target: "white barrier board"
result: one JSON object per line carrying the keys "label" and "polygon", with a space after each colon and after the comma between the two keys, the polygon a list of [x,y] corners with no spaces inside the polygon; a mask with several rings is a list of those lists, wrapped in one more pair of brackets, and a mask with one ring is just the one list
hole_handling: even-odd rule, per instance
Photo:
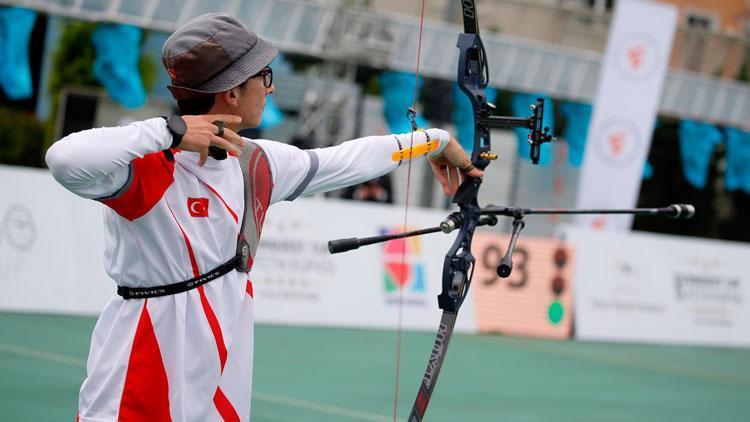
{"label": "white barrier board", "polygon": [[566,231],[566,239],[576,247],[575,334],[577,339],[736,346],[750,346],[750,246],[745,244],[641,233],[601,233],[579,228],[569,227]]}
{"label": "white barrier board", "polygon": [[[272,206],[267,215],[255,265],[251,274],[256,294],[256,317],[258,322],[298,325],[320,325],[383,328],[396,328],[398,321],[399,292],[395,285],[403,286],[403,328],[432,331],[437,329],[441,314],[436,298],[441,289],[443,258],[456,236],[436,233],[410,239],[366,246],[342,254],[330,255],[327,248],[328,239],[373,236],[400,229],[404,219],[403,207],[352,201],[302,199],[289,203],[280,203]],[[412,229],[436,226],[446,216],[446,212],[410,208],[407,223]],[[474,306],[468,297],[460,311],[456,331],[475,331]],[[402,248],[406,249],[404,254],[405,260],[402,266]]]}
{"label": "white barrier board", "polygon": [[18,167],[0,166],[0,283],[3,293],[0,297],[0,309],[10,311],[21,311],[97,315],[111,297],[115,296],[115,284],[105,273],[103,267],[103,222],[101,204],[83,199],[69,192],[56,183],[48,171]]}

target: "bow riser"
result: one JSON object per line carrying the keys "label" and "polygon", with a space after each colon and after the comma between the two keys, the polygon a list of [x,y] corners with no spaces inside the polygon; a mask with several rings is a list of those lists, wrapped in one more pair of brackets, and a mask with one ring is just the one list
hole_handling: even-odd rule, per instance
{"label": "bow riser", "polygon": [[444,261],[442,280],[442,291],[438,296],[438,307],[444,311],[457,313],[465,298],[470,286],[475,260],[471,252],[471,244],[474,232],[481,215],[481,209],[477,204],[475,199],[472,203],[460,205],[463,218],[460,229],[451,248],[446,254]]}
{"label": "bow riser", "polygon": [[488,82],[488,69],[485,61],[486,53],[482,41],[478,34],[470,33],[459,34],[457,46],[460,50],[457,77],[458,86],[467,96],[471,102],[475,120],[474,145],[472,152],[472,164],[483,170],[489,163],[488,159],[480,158],[482,154],[490,151],[490,141],[489,126],[480,123],[490,114],[486,99],[486,89]]}

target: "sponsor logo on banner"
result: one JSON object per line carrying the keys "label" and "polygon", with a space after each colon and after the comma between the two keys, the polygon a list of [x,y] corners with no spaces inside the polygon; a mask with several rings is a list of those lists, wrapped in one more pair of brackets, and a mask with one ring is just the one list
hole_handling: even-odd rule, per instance
{"label": "sponsor logo on banner", "polygon": [[[585,215],[579,216],[579,221],[586,221],[586,225],[593,230],[598,231],[604,231],[608,229],[612,223],[612,219],[613,215],[609,214],[593,214],[589,215]],[[597,201],[590,206],[590,208],[597,208],[601,209],[614,208],[615,206],[611,202],[605,201]]]}
{"label": "sponsor logo on banner", "polygon": [[[426,305],[425,263],[422,258],[421,238],[416,237],[395,239],[383,244],[383,267],[382,271],[383,289],[386,296],[386,302],[390,304],[398,304],[399,298],[403,299],[404,303],[416,305]],[[390,230],[382,230],[380,234],[400,233],[400,228]]]}
{"label": "sponsor logo on banner", "polygon": [[644,33],[636,33],[625,37],[617,47],[616,59],[617,67],[625,77],[634,79],[650,77],[657,68],[659,61],[657,43]]}
{"label": "sponsor logo on banner", "polygon": [[37,235],[37,230],[33,215],[29,209],[20,204],[12,204],[5,212],[3,216],[0,228],[0,242],[6,241],[10,247],[18,251],[23,252],[30,249],[34,246]]}
{"label": "sponsor logo on banner", "polygon": [[608,221],[608,217],[606,215],[602,215],[600,216],[592,217],[591,219],[590,226],[594,229],[598,231],[600,231],[604,230],[607,226]]}
{"label": "sponsor logo on banner", "polygon": [[744,304],[742,280],[741,274],[727,274],[724,270],[726,266],[717,259],[707,259],[696,256],[682,269],[674,273],[672,278],[676,302],[684,306],[691,318],[693,324],[700,326],[732,327],[737,319],[737,315]]}
{"label": "sponsor logo on banner", "polygon": [[27,259],[24,258],[30,250],[35,246],[38,234],[38,230],[35,221],[34,216],[28,208],[22,204],[14,203],[9,206],[2,215],[0,222],[0,278],[10,277],[14,276],[27,267]]}
{"label": "sponsor logo on banner", "polygon": [[601,310],[650,314],[660,314],[666,311],[665,306],[657,300],[650,300],[650,288],[651,280],[648,273],[639,267],[636,263],[620,257],[612,257],[610,265],[611,269],[608,273],[609,283],[612,286],[609,297],[596,298],[592,302],[593,306]]}
{"label": "sponsor logo on banner", "polygon": [[305,223],[290,218],[289,220],[270,224],[264,229],[266,233],[258,250],[259,254],[255,260],[252,274],[256,295],[270,301],[275,300],[282,300],[289,303],[318,303],[322,301],[327,289],[334,284],[339,275],[324,242],[300,235],[301,227]]}
{"label": "sponsor logo on banner", "polygon": [[596,138],[596,149],[603,161],[608,165],[619,167],[630,164],[632,160],[636,159],[641,148],[642,141],[636,126],[633,122],[618,119],[605,122],[601,127]]}

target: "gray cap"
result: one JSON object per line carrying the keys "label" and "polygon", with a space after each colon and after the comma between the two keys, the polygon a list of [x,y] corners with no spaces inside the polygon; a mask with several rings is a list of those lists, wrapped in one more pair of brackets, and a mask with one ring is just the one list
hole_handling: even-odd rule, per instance
{"label": "gray cap", "polygon": [[237,86],[259,72],[271,62],[278,53],[276,47],[250,31],[233,15],[222,13],[209,13],[191,19],[175,31],[164,44],[162,54],[162,61],[172,81],[172,85],[168,87],[175,99],[179,100],[192,98],[208,94],[224,92]]}

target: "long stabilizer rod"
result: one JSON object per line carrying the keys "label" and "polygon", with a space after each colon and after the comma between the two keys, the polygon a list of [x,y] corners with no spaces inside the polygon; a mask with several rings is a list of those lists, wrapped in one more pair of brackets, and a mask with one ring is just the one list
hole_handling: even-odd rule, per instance
{"label": "long stabilizer rod", "polygon": [[526,208],[506,207],[490,205],[482,208],[481,214],[486,215],[501,215],[514,217],[535,214],[621,214],[644,215],[665,215],[671,218],[681,218],[688,219],[693,217],[695,213],[695,209],[693,205],[687,204],[673,204],[666,207],[656,208],[611,209],[570,209],[548,208]]}
{"label": "long stabilizer rod", "polygon": [[[496,216],[500,215],[513,217],[519,219],[532,214],[622,214],[645,215],[665,215],[671,218],[683,218],[687,219],[693,217],[695,210],[694,206],[689,204],[673,204],[666,207],[656,208],[610,209],[570,209],[548,208],[523,208],[488,205],[481,210],[482,217],[477,226],[489,225],[494,226],[497,222]],[[328,241],[328,249],[331,254],[344,252],[368,245],[403,238],[438,232],[448,233],[460,227],[462,223],[459,213],[453,213],[438,226],[424,229],[400,233],[362,238],[347,238]]]}

